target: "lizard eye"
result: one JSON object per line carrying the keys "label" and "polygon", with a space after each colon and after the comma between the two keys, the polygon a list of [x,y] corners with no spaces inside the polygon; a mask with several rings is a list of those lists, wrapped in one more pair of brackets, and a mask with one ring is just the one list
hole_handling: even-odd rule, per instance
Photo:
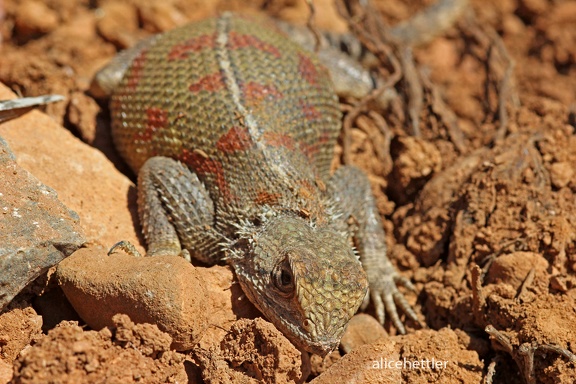
{"label": "lizard eye", "polygon": [[292,293],[294,289],[294,277],[291,269],[288,263],[285,262],[278,265],[274,270],[272,274],[272,279],[275,286],[282,294],[288,295]]}

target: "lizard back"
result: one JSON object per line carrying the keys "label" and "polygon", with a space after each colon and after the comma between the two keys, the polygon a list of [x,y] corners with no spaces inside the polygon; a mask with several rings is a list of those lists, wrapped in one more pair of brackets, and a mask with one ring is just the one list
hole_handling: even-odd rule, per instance
{"label": "lizard back", "polygon": [[277,31],[271,23],[227,13],[220,17],[186,25],[159,36],[152,45],[142,50],[132,63],[112,98],[111,106],[113,135],[116,146],[125,160],[136,173],[149,157],[165,156],[177,159],[188,165],[203,181],[216,205],[231,206],[245,204],[294,205],[291,209],[320,210],[317,196],[328,176],[334,146],[340,127],[340,111],[328,74],[312,54],[304,50]]}

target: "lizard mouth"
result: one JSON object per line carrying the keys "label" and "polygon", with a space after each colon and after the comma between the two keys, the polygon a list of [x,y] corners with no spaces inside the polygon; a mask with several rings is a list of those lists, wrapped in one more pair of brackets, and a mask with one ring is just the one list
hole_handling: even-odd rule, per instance
{"label": "lizard mouth", "polygon": [[309,342],[305,345],[302,346],[303,349],[311,353],[316,354],[322,357],[324,357],[333,351],[337,349],[340,343],[340,339],[333,339],[329,340],[312,342]]}
{"label": "lizard mouth", "polygon": [[319,330],[314,322],[309,318],[303,321],[303,325],[306,330],[306,334],[308,335],[304,349],[310,352],[324,357],[331,352],[338,348],[344,330],[340,328],[340,329]]}

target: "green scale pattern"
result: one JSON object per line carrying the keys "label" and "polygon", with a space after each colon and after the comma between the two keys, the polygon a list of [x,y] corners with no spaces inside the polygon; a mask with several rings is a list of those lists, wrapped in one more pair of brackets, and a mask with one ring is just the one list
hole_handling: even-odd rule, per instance
{"label": "green scale pattern", "polygon": [[[136,57],[113,96],[111,106],[114,141],[122,156],[135,172],[152,156],[166,156],[181,160],[197,173],[206,186],[217,207],[242,205],[262,199],[262,190],[279,199],[272,202],[292,209],[320,211],[321,182],[327,182],[334,148],[341,124],[341,115],[328,73],[313,55],[291,41],[269,24],[252,18],[228,14],[219,18],[189,24],[165,33]],[[239,100],[245,111],[240,110],[233,100],[233,88],[227,83],[222,66],[223,61],[229,62],[234,81],[240,90]],[[233,128],[248,133],[247,122],[250,117],[257,123],[258,136],[230,136],[226,141],[223,137]],[[217,39],[221,33],[227,33],[227,44],[224,50],[219,49]],[[305,190],[300,198],[295,198],[294,189],[304,185]],[[222,150],[222,141],[233,150]],[[257,147],[253,141],[261,141]]]}

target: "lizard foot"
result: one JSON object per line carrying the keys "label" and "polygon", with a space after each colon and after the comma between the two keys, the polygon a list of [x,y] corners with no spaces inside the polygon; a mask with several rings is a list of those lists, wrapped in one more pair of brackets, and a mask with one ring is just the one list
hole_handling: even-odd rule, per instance
{"label": "lizard foot", "polygon": [[[131,256],[138,257],[142,257],[142,255],[136,248],[133,244],[126,240],[122,240],[111,247],[107,254],[109,256],[119,251],[123,251]],[[191,262],[191,257],[189,251],[183,248],[178,256],[182,257],[189,262]],[[148,254],[145,256],[155,256],[161,254],[157,253],[153,255]]]}
{"label": "lizard foot", "polygon": [[136,257],[142,257],[141,253],[139,252],[133,244],[128,241],[124,240],[122,240],[115,244],[111,247],[107,254],[109,256],[119,251],[123,251],[129,255]]}
{"label": "lizard foot", "polygon": [[414,285],[406,278],[394,271],[391,273],[369,274],[368,278],[369,282],[369,290],[362,305],[364,311],[371,300],[374,304],[375,310],[378,321],[382,324],[385,322],[386,314],[390,317],[391,321],[401,334],[406,334],[405,328],[399,317],[398,308],[400,308],[408,317],[422,326],[422,325],[415,312],[402,293],[398,290],[397,286],[401,285],[413,291],[416,291]]}

